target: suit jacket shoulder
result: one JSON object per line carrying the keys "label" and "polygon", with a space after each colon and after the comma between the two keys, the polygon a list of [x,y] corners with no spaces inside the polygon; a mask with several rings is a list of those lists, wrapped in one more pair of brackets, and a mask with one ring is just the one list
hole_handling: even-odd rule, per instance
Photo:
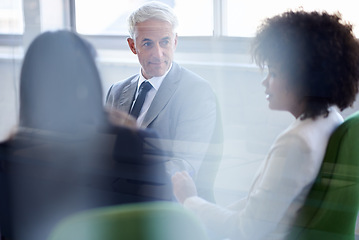
{"label": "suit jacket shoulder", "polygon": [[123,111],[128,112],[131,106],[131,105],[137,86],[138,73],[122,81],[120,81],[112,85],[109,90],[107,94],[106,101],[106,105]]}

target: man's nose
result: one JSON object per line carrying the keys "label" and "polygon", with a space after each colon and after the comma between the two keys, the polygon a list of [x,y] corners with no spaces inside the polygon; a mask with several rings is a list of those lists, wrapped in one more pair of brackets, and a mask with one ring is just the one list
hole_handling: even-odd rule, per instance
{"label": "man's nose", "polygon": [[163,50],[159,43],[156,43],[152,50],[154,51],[152,53],[154,57],[156,57],[161,58],[163,55]]}

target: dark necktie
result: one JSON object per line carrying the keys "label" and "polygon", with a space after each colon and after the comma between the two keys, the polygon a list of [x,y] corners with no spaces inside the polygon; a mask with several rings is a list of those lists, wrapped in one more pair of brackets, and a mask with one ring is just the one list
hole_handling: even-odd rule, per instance
{"label": "dark necktie", "polygon": [[152,87],[152,86],[148,81],[144,81],[140,86],[138,95],[132,108],[130,112],[130,115],[134,116],[136,118],[138,117],[148,92]]}

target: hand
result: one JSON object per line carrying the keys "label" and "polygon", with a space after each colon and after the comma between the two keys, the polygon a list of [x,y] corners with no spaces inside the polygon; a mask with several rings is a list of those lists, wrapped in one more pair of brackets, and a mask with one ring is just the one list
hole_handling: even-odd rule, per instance
{"label": "hand", "polygon": [[106,110],[108,114],[108,118],[110,122],[111,123],[116,126],[134,128],[138,128],[137,126],[136,119],[134,118],[130,115],[125,112],[113,109],[106,109]]}
{"label": "hand", "polygon": [[175,196],[178,201],[183,204],[184,202],[188,197],[197,196],[197,190],[194,182],[190,175],[185,171],[181,171],[183,172],[177,172],[172,176],[172,180],[173,190]]}

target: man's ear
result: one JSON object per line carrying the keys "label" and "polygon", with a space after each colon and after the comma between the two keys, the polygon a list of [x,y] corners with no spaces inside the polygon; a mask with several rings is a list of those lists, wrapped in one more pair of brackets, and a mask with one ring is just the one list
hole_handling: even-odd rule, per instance
{"label": "man's ear", "polygon": [[131,50],[134,54],[138,54],[137,53],[135,45],[134,39],[130,38],[127,38],[127,41],[129,46]]}
{"label": "man's ear", "polygon": [[178,41],[178,36],[176,32],[174,42],[174,51],[176,49]]}

